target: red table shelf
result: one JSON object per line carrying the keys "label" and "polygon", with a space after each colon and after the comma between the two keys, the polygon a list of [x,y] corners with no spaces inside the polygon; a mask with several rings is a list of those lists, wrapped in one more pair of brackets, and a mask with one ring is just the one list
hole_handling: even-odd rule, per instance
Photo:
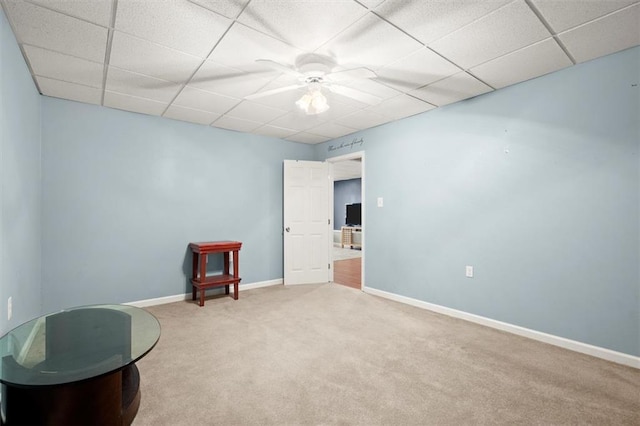
{"label": "red table shelf", "polygon": [[[196,294],[199,290],[199,306],[204,306],[205,293],[205,289],[225,286],[225,293],[229,295],[229,285],[234,284],[234,292],[233,299],[238,300],[238,289],[241,279],[239,276],[239,251],[243,243],[236,241],[214,241],[212,242],[194,242],[189,244],[189,247],[193,253],[192,284],[192,300],[196,300]],[[223,265],[223,273],[219,275],[206,276],[208,255],[214,253],[223,253],[224,260]],[[230,253],[232,253],[233,259],[233,274],[230,273]]]}

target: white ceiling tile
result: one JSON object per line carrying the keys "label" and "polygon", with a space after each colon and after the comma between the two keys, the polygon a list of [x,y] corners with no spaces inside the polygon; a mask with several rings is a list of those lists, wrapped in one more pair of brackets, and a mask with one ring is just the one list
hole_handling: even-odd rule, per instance
{"label": "white ceiling tile", "polygon": [[401,0],[388,0],[375,10],[376,12],[424,43],[428,44],[474,21],[506,4],[511,0],[481,0],[447,1]]}
{"label": "white ceiling tile", "polygon": [[125,0],[119,0],[117,4],[115,27],[116,29],[165,46],[202,58],[206,57],[230,25],[232,21],[186,0],[163,0],[160,8],[155,1]]}
{"label": "white ceiling tile", "polygon": [[224,16],[232,19],[237,18],[240,13],[246,5],[250,0],[189,0],[192,2]]}
{"label": "white ceiling tile", "polygon": [[287,111],[266,106],[250,101],[242,101],[241,103],[227,113],[227,116],[251,121],[265,123],[269,122],[285,114]]}
{"label": "white ceiling tile", "polygon": [[433,106],[423,101],[407,95],[403,94],[393,98],[386,100],[379,104],[368,108],[367,111],[373,112],[395,119],[399,119],[421,113],[436,108]]}
{"label": "white ceiling tile", "polygon": [[110,66],[107,73],[106,90],[164,102],[171,102],[183,85],[176,83],[120,69]]}
{"label": "white ceiling tile", "polygon": [[428,46],[462,68],[467,69],[523,47],[549,37],[550,33],[524,1],[518,0],[503,7],[457,31],[434,42]]}
{"label": "white ceiling tile", "polygon": [[186,86],[180,93],[173,102],[176,105],[211,112],[218,114],[223,114],[240,102],[241,100],[208,92],[188,86]]}
{"label": "white ceiling tile", "polygon": [[292,135],[286,138],[287,140],[297,142],[309,144],[316,144],[324,142],[328,140],[328,138],[318,135],[303,132]]}
{"label": "white ceiling tile", "polygon": [[[314,143],[324,138],[335,138],[409,116],[492,90],[486,83],[500,88],[569,66],[571,56],[580,62],[640,44],[640,0],[277,0],[0,0],[42,94],[95,103],[103,101],[109,106],[230,129]],[[304,116],[294,103],[309,90],[305,86],[247,101],[247,95],[300,84],[299,78],[257,59],[268,59],[301,70],[311,57],[333,71],[367,66],[379,76],[335,83],[375,96],[382,101],[374,106],[331,91],[326,83],[322,88],[331,109],[317,116]],[[567,29],[552,39],[547,27]],[[113,31],[110,52],[106,52],[108,31]],[[115,30],[106,30],[116,15]],[[109,61],[107,75],[103,63],[106,57]],[[99,90],[106,81],[106,96]]]}
{"label": "white ceiling tile", "polygon": [[349,160],[339,161],[332,163],[333,169],[333,180],[336,181],[354,179],[362,177],[362,163],[360,159],[355,160]]}
{"label": "white ceiling tile", "polygon": [[102,93],[101,89],[52,79],[40,76],[35,78],[43,95],[72,100],[85,103],[100,105],[101,101]]}
{"label": "white ceiling tile", "polygon": [[[301,88],[275,94],[254,99],[251,100],[253,102],[274,108],[284,110],[288,110],[292,109],[296,101],[302,97],[307,91],[306,87]],[[265,91],[284,87],[300,83],[299,81],[292,77],[287,75],[282,75],[260,89],[256,93],[264,92]]]}
{"label": "white ceiling tile", "polygon": [[402,93],[397,90],[387,86],[379,82],[375,79],[361,79],[352,81],[345,84],[344,85],[373,95],[378,97],[382,99],[382,100],[391,98],[396,96]]}
{"label": "white ceiling tile", "polygon": [[105,59],[108,29],[28,3],[21,1],[5,1],[9,16],[16,29],[18,42],[36,46],[103,63]]}
{"label": "white ceiling tile", "polygon": [[296,108],[293,112],[288,113],[268,123],[271,125],[279,127],[287,128],[299,131],[303,131],[316,126],[324,122],[325,114],[310,115],[306,115],[303,111]]}
{"label": "white ceiling tile", "polygon": [[[359,0],[359,2],[369,9],[373,9],[385,1],[386,0]],[[403,1],[405,0],[400,0]]]}
{"label": "white ceiling tile", "polygon": [[619,51],[640,44],[640,3],[629,7],[599,19],[575,28],[559,35],[560,39],[577,62],[582,62]]}
{"label": "white ceiling tile", "polygon": [[310,133],[315,134],[329,138],[336,138],[353,133],[358,130],[353,128],[352,128],[332,122],[326,122],[319,125],[308,130]]}
{"label": "white ceiling tile", "polygon": [[572,65],[571,60],[552,37],[535,44],[475,67],[470,70],[473,74],[495,88],[500,88],[537,77]]}
{"label": "white ceiling tile", "polygon": [[368,107],[372,104],[363,102],[354,98],[337,93],[334,93],[325,88],[326,89],[322,89],[322,93],[326,96],[328,103],[331,108],[335,108],[338,103],[345,106],[349,108],[348,114],[354,110],[361,109]]}
{"label": "white ceiling tile", "polygon": [[280,0],[269,2],[265,1],[251,2],[239,17],[240,22],[259,31],[272,36],[300,49],[307,51],[313,51],[363,16],[368,12],[366,8],[351,0],[332,0],[328,5],[326,0]]}
{"label": "white ceiling tile", "polygon": [[[328,121],[335,120],[353,113],[354,112],[363,108],[356,105],[366,105],[361,103],[355,102],[343,102],[346,98],[342,96],[338,98],[335,94],[328,94],[328,104],[330,108],[325,113],[320,114],[320,118],[324,121]],[[298,106],[291,106],[297,110],[298,110]]]}
{"label": "white ceiling tile", "polygon": [[171,105],[163,115],[165,117],[188,122],[208,125],[221,116],[215,113],[172,105]]}
{"label": "white ceiling tile", "polygon": [[216,47],[208,59],[232,68],[238,69],[249,72],[258,71],[273,71],[273,77],[277,77],[280,73],[274,71],[270,68],[264,65],[256,62],[257,59],[268,59],[285,64],[294,64],[297,56],[304,53],[300,50],[292,47],[283,42],[249,28],[241,24],[235,23],[222,40]]}
{"label": "white ceiling tile", "polygon": [[134,112],[159,116],[163,113],[167,106],[167,103],[160,102],[133,96],[113,92],[105,91],[104,98],[104,106]]}
{"label": "white ceiling tile", "polygon": [[253,132],[259,134],[266,136],[281,138],[286,138],[298,132],[296,130],[283,128],[278,127],[269,125],[265,125],[258,128]]}
{"label": "white ceiling tile", "polygon": [[34,3],[60,12],[66,14],[106,27],[110,26],[113,4],[113,0],[93,0],[89,1],[85,0],[30,0]]}
{"label": "white ceiling tile", "polygon": [[251,132],[265,123],[261,123],[237,118],[224,115],[215,121],[211,126],[221,128],[242,132]]}
{"label": "white ceiling tile", "polygon": [[394,120],[392,118],[370,111],[360,110],[346,116],[334,120],[335,123],[359,130],[371,128]]}
{"label": "white ceiling tile", "polygon": [[445,105],[492,91],[490,87],[465,72],[454,75],[414,91],[410,92],[410,94],[434,105],[440,106]]}
{"label": "white ceiling tile", "polygon": [[443,78],[460,72],[459,68],[427,48],[424,48],[387,66],[377,70],[378,77],[376,80],[404,92],[420,87]]}
{"label": "white ceiling tile", "polygon": [[263,105],[263,106],[280,110],[290,111],[297,107],[295,104],[296,101],[302,97],[305,93],[303,89],[301,89],[291,92],[282,93],[261,98],[251,100],[252,103]]}
{"label": "white ceiling tile", "polygon": [[534,5],[554,31],[555,33],[559,33],[576,26],[587,22],[637,2],[639,0],[601,0],[597,1],[593,0],[531,0]]}
{"label": "white ceiling tile", "polygon": [[[269,72],[262,73],[258,72],[250,73],[228,67],[209,61],[205,61],[190,81],[189,85],[215,93],[238,98],[243,98],[258,91],[272,79],[273,73]],[[271,74],[271,78],[260,77]]]}
{"label": "white ceiling tile", "polygon": [[369,14],[357,22],[318,50],[318,52],[335,58],[338,64],[346,68],[350,68],[358,66],[365,66],[375,70],[410,54],[423,47],[423,45],[388,23],[374,15]]}
{"label": "white ceiling tile", "polygon": [[202,63],[202,59],[151,42],[116,31],[113,37],[110,59],[110,64],[119,68],[175,82],[182,82],[189,78]]}
{"label": "white ceiling tile", "polygon": [[104,64],[90,61],[48,50],[24,44],[23,48],[31,66],[33,73],[36,75],[97,88],[102,88]]}

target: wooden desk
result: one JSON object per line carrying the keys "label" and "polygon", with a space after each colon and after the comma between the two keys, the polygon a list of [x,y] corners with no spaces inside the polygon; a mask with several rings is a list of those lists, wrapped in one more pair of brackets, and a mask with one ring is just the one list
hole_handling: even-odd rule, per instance
{"label": "wooden desk", "polygon": [[[235,241],[215,241],[211,242],[202,242],[190,243],[189,247],[193,253],[192,284],[192,300],[196,300],[196,292],[200,290],[199,306],[204,306],[205,290],[213,287],[225,286],[225,293],[229,295],[229,285],[234,284],[234,292],[233,299],[238,300],[238,289],[241,279],[239,276],[239,253],[242,243]],[[213,253],[223,253],[224,258],[222,274],[210,276],[206,276],[207,268],[207,256]],[[230,274],[230,253],[233,253],[233,274]]]}

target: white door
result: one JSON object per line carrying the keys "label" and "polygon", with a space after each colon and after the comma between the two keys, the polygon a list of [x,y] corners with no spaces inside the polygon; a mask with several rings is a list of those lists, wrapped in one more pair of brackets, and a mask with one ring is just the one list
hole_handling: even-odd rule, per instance
{"label": "white door", "polygon": [[328,242],[330,227],[329,214],[329,179],[328,164],[323,162],[284,160],[284,169],[284,281],[285,285],[297,284],[324,283],[329,281],[329,269]]}

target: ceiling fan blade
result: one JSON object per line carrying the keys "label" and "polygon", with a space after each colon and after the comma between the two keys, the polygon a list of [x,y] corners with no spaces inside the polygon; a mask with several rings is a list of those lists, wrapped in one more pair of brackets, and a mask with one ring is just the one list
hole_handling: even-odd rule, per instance
{"label": "ceiling fan blade", "polygon": [[333,72],[324,76],[329,80],[338,82],[351,80],[358,79],[369,79],[377,77],[377,74],[373,71],[367,68],[363,67],[356,68],[342,71]]}
{"label": "ceiling fan blade", "polygon": [[299,83],[301,84],[290,85],[275,89],[265,91],[256,93],[251,95],[245,96],[244,99],[251,100],[260,98],[296,89],[301,88],[306,86],[306,83]]}
{"label": "ceiling fan blade", "polygon": [[324,85],[327,89],[334,93],[352,98],[361,102],[371,105],[375,105],[381,102],[382,99],[374,95],[369,94],[361,91],[344,86],[340,85]]}
{"label": "ceiling fan blade", "polygon": [[301,78],[304,79],[305,75],[301,73],[290,67],[271,60],[265,59],[257,59],[256,62],[264,64],[274,69],[293,76],[297,78]]}

